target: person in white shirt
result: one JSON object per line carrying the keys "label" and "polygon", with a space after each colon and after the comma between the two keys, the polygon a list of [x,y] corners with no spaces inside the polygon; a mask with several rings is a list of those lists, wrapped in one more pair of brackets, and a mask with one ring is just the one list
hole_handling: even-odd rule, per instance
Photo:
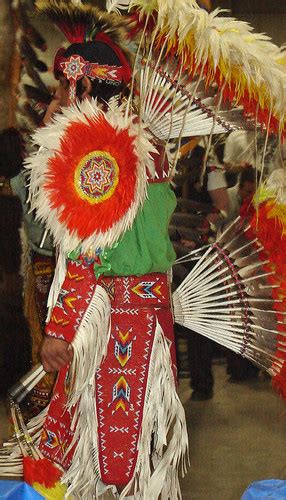
{"label": "person in white shirt", "polygon": [[247,198],[251,198],[254,194],[259,177],[254,168],[250,166],[246,166],[242,171],[239,177],[239,180],[236,185],[232,187],[227,189],[228,201],[227,220],[233,220],[239,215],[240,209],[243,203]]}

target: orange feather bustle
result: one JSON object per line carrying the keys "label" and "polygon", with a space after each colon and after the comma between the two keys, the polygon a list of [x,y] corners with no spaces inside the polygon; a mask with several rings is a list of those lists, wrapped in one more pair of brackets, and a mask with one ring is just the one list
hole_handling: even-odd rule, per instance
{"label": "orange feather bustle", "polygon": [[265,250],[259,254],[261,261],[268,259],[269,263],[262,265],[265,272],[275,272],[268,279],[269,284],[275,286],[272,290],[272,296],[275,301],[273,308],[276,311],[277,329],[282,334],[277,336],[277,349],[274,355],[284,363],[278,374],[273,377],[272,382],[273,388],[280,394],[283,399],[286,399],[286,345],[285,341],[286,329],[285,317],[286,307],[286,264],[285,260],[286,250],[286,240],[285,229],[281,223],[275,218],[273,208],[275,205],[275,201],[267,201],[258,205],[257,212],[252,204],[247,211],[246,205],[242,207],[241,215],[249,216],[250,230],[246,233],[249,239],[257,238]]}
{"label": "orange feather bustle", "polygon": [[257,213],[254,213],[250,221],[250,225],[264,248],[271,263],[275,267],[276,277],[280,281],[286,281],[286,264],[285,260],[286,248],[286,235],[283,234],[283,228],[277,219],[271,215],[274,203],[265,202],[259,205]]}
{"label": "orange feather bustle", "polygon": [[46,458],[38,459],[37,460],[30,457],[24,457],[23,460],[24,476],[24,480],[33,487],[33,483],[38,483],[42,485],[47,488],[53,488],[60,479],[62,475],[62,472]]}
{"label": "orange feather bustle", "polygon": [[[65,224],[71,233],[75,232],[80,239],[86,238],[95,233],[104,232],[124,216],[134,201],[138,158],[133,144],[134,138],[130,136],[127,129],[120,130],[113,128],[102,115],[101,116],[95,119],[90,119],[88,124],[76,122],[71,124],[66,130],[59,151],[49,161],[48,179],[44,186],[50,201],[51,207],[58,210],[60,221]],[[82,158],[96,150],[108,152],[116,161],[119,168],[119,180],[115,191],[112,196],[93,205],[87,200],[81,198],[76,190],[75,181],[75,170]]]}

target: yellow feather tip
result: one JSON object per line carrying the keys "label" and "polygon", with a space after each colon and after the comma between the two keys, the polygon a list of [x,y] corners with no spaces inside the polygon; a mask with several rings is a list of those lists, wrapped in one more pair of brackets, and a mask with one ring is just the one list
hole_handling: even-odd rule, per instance
{"label": "yellow feather tip", "polygon": [[286,236],[286,206],[281,204],[271,203],[269,203],[269,206],[273,205],[272,206],[269,211],[268,216],[269,219],[275,219],[275,222],[278,222],[282,230],[282,236]]}
{"label": "yellow feather tip", "polygon": [[253,203],[256,208],[261,204],[267,201],[272,200],[276,198],[276,195],[274,191],[268,188],[263,184],[257,189],[257,190],[253,198]]}

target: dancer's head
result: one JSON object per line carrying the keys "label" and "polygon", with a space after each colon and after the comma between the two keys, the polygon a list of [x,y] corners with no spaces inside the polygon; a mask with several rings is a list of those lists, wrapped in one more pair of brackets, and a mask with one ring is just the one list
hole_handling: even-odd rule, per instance
{"label": "dancer's head", "polygon": [[127,29],[126,21],[120,20],[120,16],[114,16],[102,11],[98,8],[90,5],[67,3],[59,1],[49,0],[42,1],[38,0],[36,4],[41,11],[46,13],[63,33],[71,45],[67,48],[60,48],[56,55],[54,63],[54,73],[56,78],[60,80],[61,85],[68,91],[69,101],[73,102],[76,98],[82,99],[88,95],[106,102],[113,96],[117,95],[124,91],[130,80],[132,73],[127,53],[124,47],[126,43]]}

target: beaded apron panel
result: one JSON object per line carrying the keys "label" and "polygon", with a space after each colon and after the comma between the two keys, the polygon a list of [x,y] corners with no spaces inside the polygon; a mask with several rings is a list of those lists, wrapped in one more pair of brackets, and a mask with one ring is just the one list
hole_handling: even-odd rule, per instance
{"label": "beaded apron panel", "polygon": [[[67,277],[62,287],[66,292],[71,285],[68,281],[74,274],[73,266],[77,271],[77,275],[85,276],[84,280],[72,281],[72,297],[78,296],[80,305],[77,318],[82,317],[83,284],[90,289],[99,283],[107,292],[111,301],[111,334],[107,354],[96,374],[96,390],[95,399],[97,411],[98,427],[99,462],[102,481],[107,484],[125,485],[131,480],[136,465],[137,447],[143,417],[145,393],[149,372],[149,366],[157,320],[158,320],[172,346],[172,356],[174,361],[173,325],[169,299],[169,287],[167,274],[154,273],[140,277],[132,276],[128,277],[100,278],[97,282],[88,265],[76,266],[72,263],[68,270]],[[49,413],[44,426],[40,448],[43,453],[51,459],[59,463],[66,469],[70,466],[74,450],[66,452],[74,435],[70,428],[73,412],[68,412],[65,407],[67,400],[69,380],[67,367],[60,372],[51,403]],[[55,324],[49,324],[47,330],[53,335],[63,339],[63,323],[59,321],[59,331],[56,333]],[[72,323],[76,325],[76,311],[74,307]],[[71,341],[71,323],[67,327]],[[53,316],[60,312],[56,305]]]}

